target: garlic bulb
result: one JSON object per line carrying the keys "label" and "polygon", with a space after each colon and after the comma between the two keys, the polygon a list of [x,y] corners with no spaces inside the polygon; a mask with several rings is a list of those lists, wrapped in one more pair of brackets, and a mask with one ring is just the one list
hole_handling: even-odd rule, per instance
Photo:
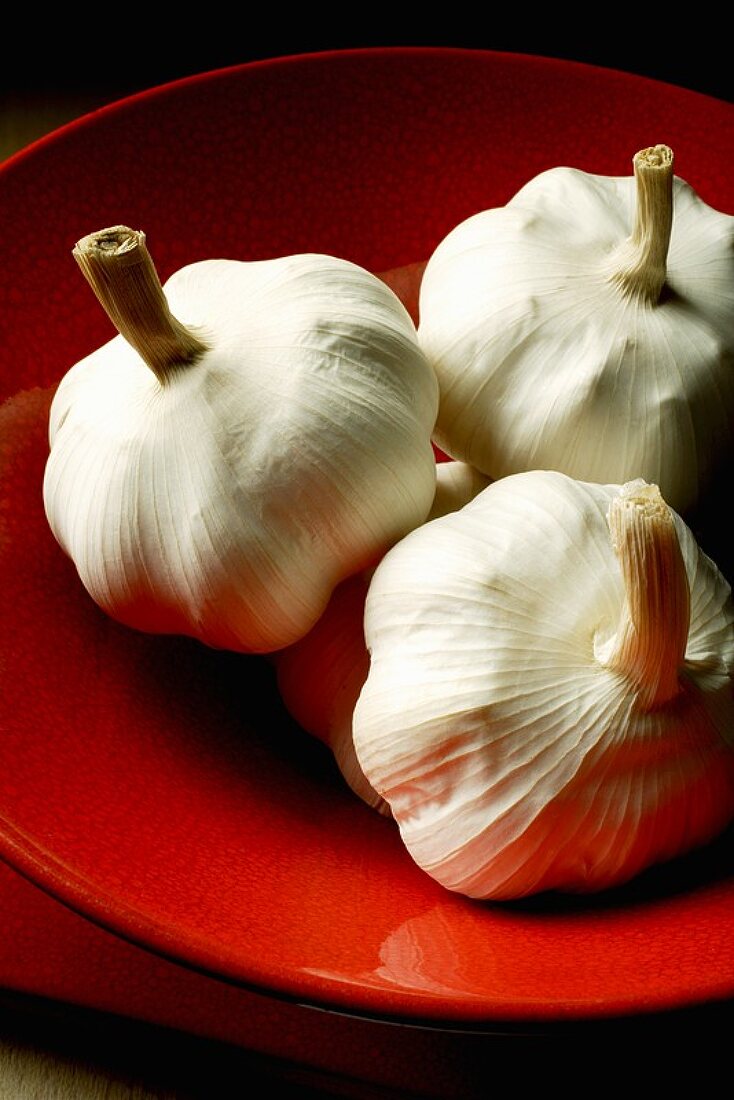
{"label": "garlic bulb", "polygon": [[59,385],[50,416],[50,449],[43,494],[50,526],[95,601],[117,620],[145,631],[189,634],[211,645],[245,651],[270,651],[294,642],[315,625],[337,583],[366,567],[427,515],[434,493],[435,467],[430,438],[437,407],[437,382],[417,344],[414,326],[399,300],[380,280],[354,264],[330,256],[300,255],[262,261],[208,260],[183,267],[161,288],[141,233],[115,226],[78,243],[75,257],[121,334],[73,367]]}
{"label": "garlic bulb", "polygon": [[666,506],[657,488],[639,480],[621,486],[581,483],[557,472],[537,471],[508,477],[491,485],[462,510],[419,528],[394,547],[376,568],[367,599],[364,624],[371,668],[354,713],[354,743],[365,776],[389,804],[410,854],[424,870],[449,889],[480,898],[512,898],[547,889],[591,891],[622,883],[644,868],[708,841],[734,817],[734,613],[730,588],[681,519]]}
{"label": "garlic bulb", "polygon": [[[363,622],[365,602],[373,570],[370,569],[346,580],[336,588],[325,611],[314,628],[298,642],[274,655],[280,694],[290,714],[308,732],[317,737],[332,749],[338,766],[350,788],[366,803],[383,814],[390,815],[389,807],[366,779],[355,754],[352,732],[352,717],[355,705],[369,670],[369,657],[365,644]],[[436,490],[429,520],[459,509],[488,485],[488,479],[462,462],[440,462],[436,470]]]}
{"label": "garlic bulb", "polygon": [[673,176],[673,158],[669,147],[657,144],[634,157],[634,178],[603,177],[561,166],[542,173],[525,185],[505,207],[481,212],[459,225],[441,242],[427,263],[420,291],[419,340],[439,375],[441,398],[435,438],[441,448],[495,478],[531,469],[555,469],[585,481],[622,483],[639,476],[658,484],[666,501],[680,512],[691,508],[732,453],[734,423],[734,218],[708,207],[685,181]]}
{"label": "garlic bulb", "polygon": [[344,581],[336,588],[324,613],[312,630],[295,644],[274,654],[279,692],[287,710],[301,727],[331,748],[340,771],[352,791],[368,805],[382,813],[389,814],[389,808],[366,779],[354,752],[351,729],[352,713],[369,668],[369,656],[364,643],[363,622],[364,608],[371,572],[365,571]]}

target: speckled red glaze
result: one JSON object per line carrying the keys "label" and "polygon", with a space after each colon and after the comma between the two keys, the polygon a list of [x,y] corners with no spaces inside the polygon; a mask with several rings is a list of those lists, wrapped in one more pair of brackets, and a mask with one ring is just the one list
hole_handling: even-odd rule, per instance
{"label": "speckled red glaze", "polygon": [[[501,1019],[552,1021],[658,1010],[734,995],[734,863],[730,835],[699,854],[649,873],[624,890],[592,899],[544,899],[504,906],[475,903],[445,892],[411,864],[392,823],[373,814],[346,790],[325,747],[301,735],[280,706],[267,662],[207,650],[187,640],[144,637],[110,622],[91,603],[46,528],[40,501],[48,389],[13,397],[0,413],[0,617],[6,626],[0,644],[0,850],[9,863],[92,920],[171,959],[266,993],[379,1017],[473,1026]],[[262,63],[191,79],[123,102],[64,129],[8,163],[0,173],[6,264],[0,295],[0,393],[53,386],[69,365],[111,333],[69,255],[77,237],[117,221],[145,229],[163,279],[184,262],[215,255],[251,258],[302,250],[334,252],[378,271],[424,258],[455,221],[485,206],[501,203],[535,172],[561,162],[612,175],[625,173],[635,149],[662,140],[675,147],[678,169],[713,206],[734,211],[731,153],[734,107],[684,90],[581,65],[469,51],[400,49],[333,54]]]}
{"label": "speckled red glaze", "polygon": [[316,1009],[212,979],[139,948],[80,917],[0,862],[0,901],[4,929],[0,942],[0,987],[144,1021],[190,1034],[223,1041],[324,1074],[324,1088],[335,1078],[334,1095],[362,1100],[378,1097],[420,1097],[444,1100],[484,1100],[496,1081],[499,1055],[513,1055],[526,1029],[493,1028],[490,1033],[415,1028]]}

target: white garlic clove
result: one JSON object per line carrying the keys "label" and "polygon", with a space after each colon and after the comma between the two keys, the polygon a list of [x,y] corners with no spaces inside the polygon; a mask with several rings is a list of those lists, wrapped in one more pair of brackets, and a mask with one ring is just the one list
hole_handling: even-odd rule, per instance
{"label": "white garlic clove", "polygon": [[383,283],[356,265],[330,256],[305,255],[253,262],[209,259],[181,269],[161,288],[141,234],[117,226],[79,242],[80,261],[104,305],[123,333],[72,368],[58,387],[50,418],[51,451],[43,487],[47,516],[57,540],[74,561],[86,588],[104,610],[125,624],[147,631],[189,634],[212,646],[263,653],[288,645],[307,632],[320,617],[336,584],[369,564],[426,517],[433,496],[436,474],[430,438],[437,407],[437,382],[417,344],[414,326],[403,306]]}
{"label": "white garlic clove", "polygon": [[[336,588],[324,613],[312,630],[295,644],[275,654],[279,691],[288,711],[305,730],[317,737],[332,749],[339,769],[353,792],[371,807],[386,815],[390,814],[390,807],[376,792],[365,776],[355,753],[352,731],[352,718],[355,705],[369,670],[369,658],[365,644],[363,623],[365,602],[373,569],[345,581]],[[473,498],[489,483],[487,477],[460,462],[442,462],[437,465],[436,490],[428,520],[456,511]]]}
{"label": "white garlic clove", "polygon": [[440,380],[441,396],[435,439],[444,450],[497,478],[525,470],[554,469],[590,482],[622,483],[639,476],[659,485],[667,502],[681,512],[695,505],[732,453],[734,422],[734,218],[709,208],[682,179],[673,177],[672,154],[666,146],[654,146],[635,155],[635,177],[603,177],[560,166],[540,174],[524,186],[506,206],[476,214],[450,232],[430,258],[421,283],[419,339]]}
{"label": "white garlic clove", "polygon": [[[620,486],[581,483],[555,472],[532,472],[498,480],[460,511],[416,530],[388,553],[375,572],[366,604],[365,629],[371,668],[353,715],[357,756],[370,783],[388,801],[412,858],[448,889],[482,898],[512,898],[547,889],[599,890],[625,881],[646,867],[708,841],[734,817],[734,617],[730,588],[679,517],[658,501],[653,509],[639,483],[623,489],[628,540],[610,532],[606,513],[617,515]],[[643,550],[630,564],[629,541]]]}

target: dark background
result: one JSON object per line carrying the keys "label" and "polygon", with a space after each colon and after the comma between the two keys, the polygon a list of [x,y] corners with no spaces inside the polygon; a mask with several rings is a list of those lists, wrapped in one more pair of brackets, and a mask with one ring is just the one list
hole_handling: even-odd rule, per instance
{"label": "dark background", "polygon": [[[206,4],[161,16],[150,26],[155,8],[107,10],[76,24],[64,14],[55,17],[14,13],[14,18],[28,22],[25,31],[14,24],[13,35],[5,36],[3,65],[0,69],[0,93],[13,96],[31,92],[97,92],[104,100],[194,73],[268,57],[333,49],[406,45],[458,47],[503,50],[573,59],[650,76],[732,101],[734,63],[728,35],[711,15],[692,6],[679,18],[660,8],[615,9],[613,5],[590,5],[586,16],[595,26],[558,17],[541,23],[531,7],[499,18],[491,5],[481,21],[450,6],[440,16],[406,17],[413,29],[395,30],[397,8],[344,7],[342,18],[355,28],[346,32],[335,15],[330,27],[325,18],[294,16],[279,8],[232,8],[230,17],[214,6]],[[655,26],[655,30],[631,24],[633,17]],[[256,26],[248,27],[248,19],[257,20]]]}

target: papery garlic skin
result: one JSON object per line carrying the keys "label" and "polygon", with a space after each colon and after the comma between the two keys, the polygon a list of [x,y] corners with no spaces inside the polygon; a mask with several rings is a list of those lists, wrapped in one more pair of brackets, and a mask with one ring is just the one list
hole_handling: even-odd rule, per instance
{"label": "papery garlic skin", "polygon": [[[543,172],[526,184],[504,207],[478,213],[452,230],[431,255],[421,283],[419,340],[439,376],[441,395],[435,438],[441,449],[496,478],[533,469],[554,469],[590,482],[622,483],[639,476],[658,485],[669,505],[682,513],[693,507],[731,454],[734,435],[734,218],[708,207],[685,181],[672,175],[672,153],[658,145],[637,155],[648,176],[605,177],[562,166]],[[636,232],[636,204],[660,237],[656,256]],[[641,282],[634,273],[636,250],[650,266],[649,283]],[[654,217],[639,179],[652,186]],[[672,200],[672,230],[665,224]]]}
{"label": "papery garlic skin", "polygon": [[649,706],[640,687],[612,661],[628,612],[627,598],[606,515],[622,487],[581,483],[555,472],[531,472],[498,480],[460,511],[416,530],[388,553],[375,572],[366,604],[365,629],[371,668],[354,713],[354,746],[367,779],[388,802],[413,860],[446,888],[480,898],[507,899],[549,889],[592,891],[622,883],[646,867],[709,841],[734,817],[734,617],[730,588],[678,515],[672,514],[690,594],[690,618],[685,656],[673,697]]}
{"label": "papery garlic skin", "polygon": [[[365,602],[373,570],[368,570],[342,582],[335,590],[324,613],[311,631],[296,643],[274,655],[280,694],[288,711],[305,730],[318,738],[331,748],[342,775],[353,792],[368,805],[387,816],[391,809],[367,780],[356,756],[352,733],[352,718],[355,705],[369,670],[369,657],[365,644],[363,623]],[[427,521],[460,509],[488,485],[490,479],[463,463],[450,461],[437,464],[435,497]]]}
{"label": "papery garlic skin", "polygon": [[50,415],[51,450],[44,485],[45,510],[56,538],[75,563],[85,587],[104,610],[123,623],[147,631],[189,634],[210,645],[251,652],[271,651],[294,642],[316,623],[337,583],[365,567],[426,517],[434,494],[435,468],[430,438],[437,407],[437,382],[420,349],[408,314],[393,293],[362,267],[330,256],[302,255],[255,262],[210,259],[181,269],[164,285],[165,295],[174,318],[203,341],[204,353],[161,380],[120,335],[73,367],[60,384]]}

